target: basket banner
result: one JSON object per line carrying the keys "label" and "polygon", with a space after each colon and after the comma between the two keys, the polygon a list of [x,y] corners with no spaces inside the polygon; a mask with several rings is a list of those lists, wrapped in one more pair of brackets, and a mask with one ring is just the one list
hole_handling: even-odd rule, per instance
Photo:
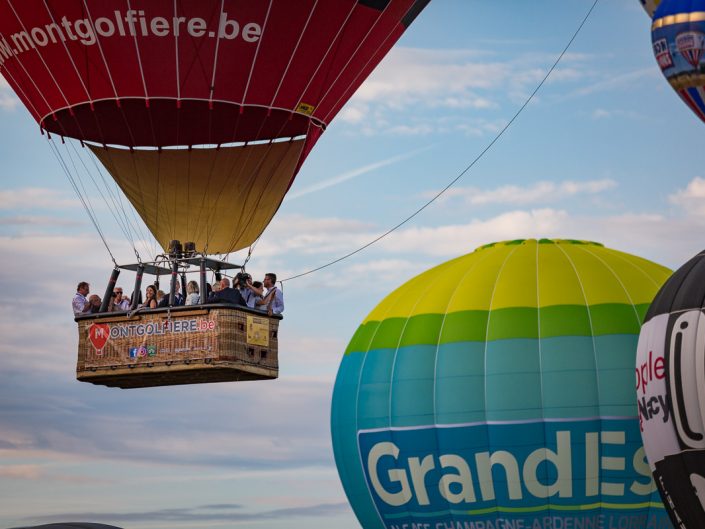
{"label": "basket banner", "polygon": [[272,379],[278,377],[278,324],[281,317],[271,317],[238,307],[213,306],[205,307],[148,310],[136,313],[108,313],[77,320],[79,339],[76,371],[78,380],[115,387],[129,388],[231,381]]}
{"label": "basket banner", "polygon": [[217,350],[217,342],[219,327],[217,313],[207,313],[202,315],[171,315],[167,318],[164,314],[142,315],[138,321],[130,320],[95,323],[88,321],[80,325],[81,339],[80,346],[85,354],[86,367],[102,365],[106,363],[134,363],[142,361],[167,361],[176,357],[181,358],[185,355],[196,358],[206,358],[212,352]]}

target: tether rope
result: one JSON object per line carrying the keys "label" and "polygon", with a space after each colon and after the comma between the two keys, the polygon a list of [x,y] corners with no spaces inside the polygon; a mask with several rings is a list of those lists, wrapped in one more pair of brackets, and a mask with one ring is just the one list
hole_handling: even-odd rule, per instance
{"label": "tether rope", "polygon": [[545,75],[525,101],[508,122],[497,134],[492,140],[472,161],[469,165],[465,168],[439,192],[410,215],[382,234],[357,249],[327,263],[317,267],[281,280],[280,283],[293,280],[322,270],[351,257],[375,244],[409,222],[433,203],[462,178],[494,145],[505,133],[521,114],[545,83],[558,65],[586,23],[599,1],[595,0],[559,55]]}

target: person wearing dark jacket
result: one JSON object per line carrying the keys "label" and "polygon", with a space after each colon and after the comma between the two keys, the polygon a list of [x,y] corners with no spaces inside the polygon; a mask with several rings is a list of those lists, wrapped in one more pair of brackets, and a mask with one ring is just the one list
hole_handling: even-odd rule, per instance
{"label": "person wearing dark jacket", "polygon": [[[184,297],[180,292],[180,285],[178,281],[175,284],[175,298],[173,306],[179,306],[184,305],[184,301],[185,301]],[[163,298],[159,301],[158,306],[159,308],[166,307],[170,307],[170,297],[168,294],[163,296]]]}
{"label": "person wearing dark jacket", "polygon": [[208,303],[227,303],[245,306],[245,302],[238,290],[231,287],[229,278],[223,277],[220,282],[221,289],[216,292],[212,292],[208,299]]}

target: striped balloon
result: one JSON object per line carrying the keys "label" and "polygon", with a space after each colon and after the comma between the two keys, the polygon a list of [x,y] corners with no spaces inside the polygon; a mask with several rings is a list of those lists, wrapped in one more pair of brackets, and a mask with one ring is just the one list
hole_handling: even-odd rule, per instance
{"label": "striped balloon", "polygon": [[663,73],[672,87],[686,104],[701,120],[705,121],[705,69],[701,64],[705,47],[705,0],[663,0],[655,11],[652,27],[652,40],[655,57]]}
{"label": "striped balloon", "polygon": [[581,240],[516,240],[487,245],[417,276],[385,298],[359,327],[346,350],[336,379],[332,407],[332,434],[336,462],[346,494],[362,526],[368,529],[520,528],[524,529],[622,527],[636,529],[671,527],[651,477],[641,441],[633,391],[635,354],[640,324],[652,298],[669,275],[668,269],[644,259]]}

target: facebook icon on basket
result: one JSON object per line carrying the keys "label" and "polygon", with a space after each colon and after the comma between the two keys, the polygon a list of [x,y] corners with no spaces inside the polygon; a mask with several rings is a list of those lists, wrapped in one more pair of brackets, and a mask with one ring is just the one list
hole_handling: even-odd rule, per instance
{"label": "facebook icon on basket", "polygon": [[140,347],[133,347],[129,349],[129,357],[131,358],[146,357],[148,352],[146,347],[142,346],[138,346]]}

